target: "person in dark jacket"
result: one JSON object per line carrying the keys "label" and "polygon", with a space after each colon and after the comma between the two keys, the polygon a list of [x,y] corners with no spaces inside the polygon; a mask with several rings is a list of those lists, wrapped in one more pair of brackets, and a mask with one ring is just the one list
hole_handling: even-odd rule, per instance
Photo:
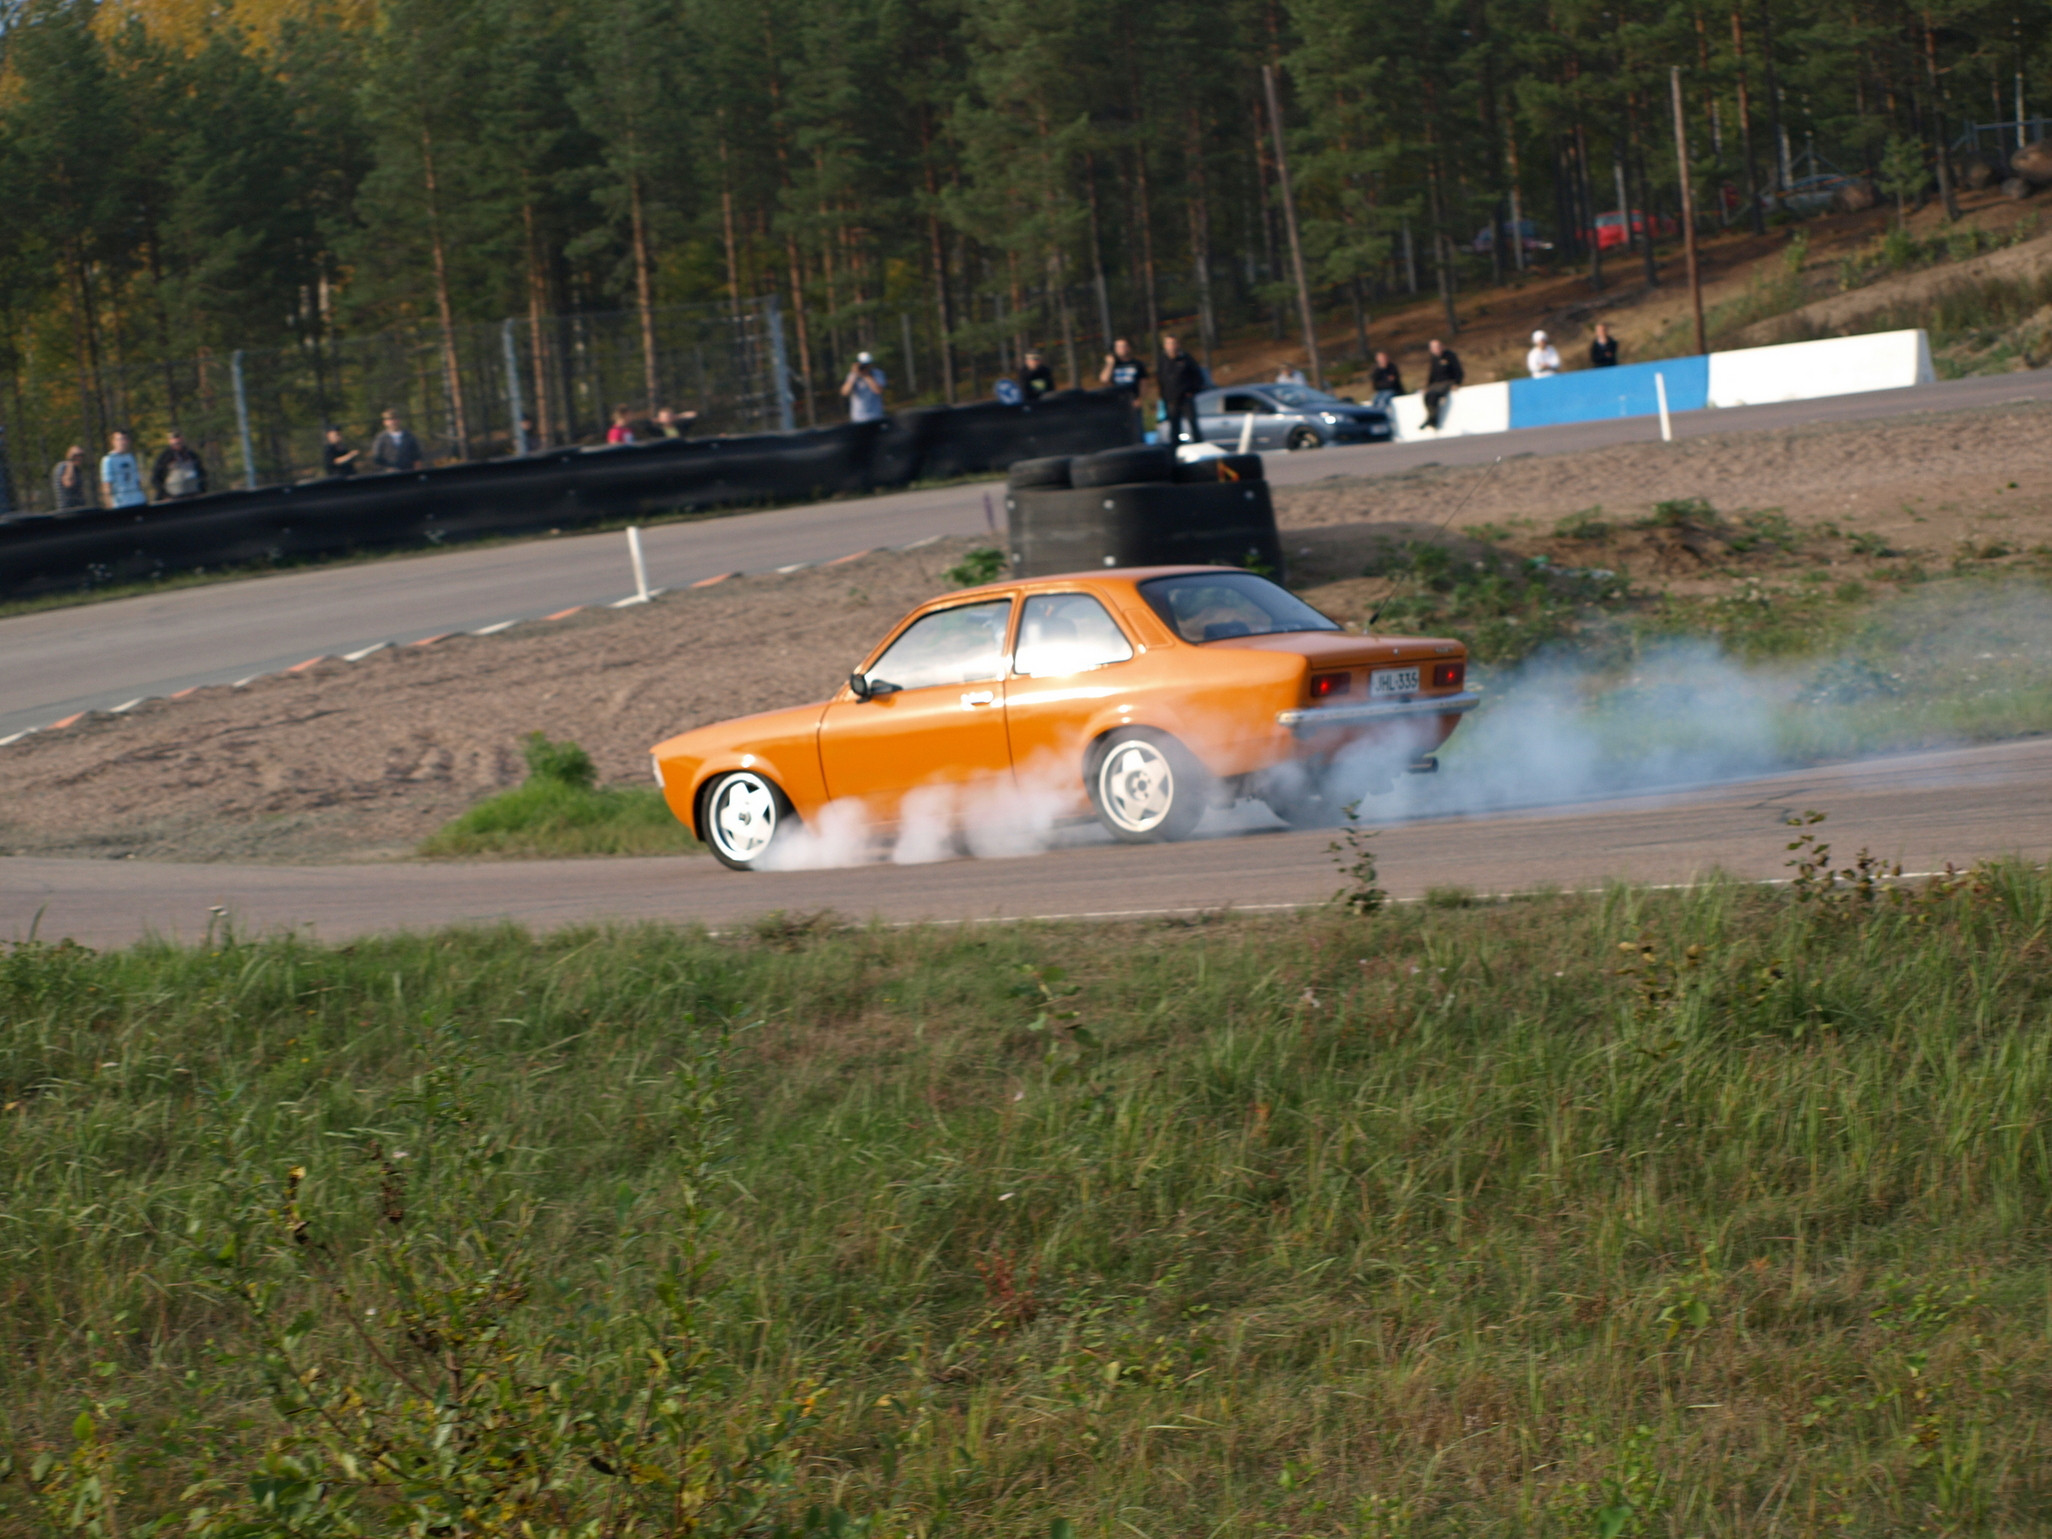
{"label": "person in dark jacket", "polygon": [[371,459],[382,469],[389,472],[405,472],[418,468],[423,457],[418,440],[403,424],[396,410],[388,410],[382,414],[382,428],[373,441]]}
{"label": "person in dark jacket", "polygon": [[1175,336],[1165,335],[1162,342],[1164,354],[1160,380],[1162,398],[1167,413],[1165,427],[1168,444],[1181,442],[1180,425],[1187,416],[1190,443],[1200,442],[1196,408],[1196,396],[1208,387],[1204,370],[1195,358],[1184,350]]}
{"label": "person in dark jacket", "polygon": [[1400,370],[1387,352],[1378,352],[1375,356],[1375,366],[1371,373],[1370,383],[1374,393],[1371,404],[1378,408],[1387,409],[1395,397],[1406,393]]}
{"label": "person in dark jacket", "polygon": [[1056,390],[1056,380],[1054,374],[1039,351],[1028,351],[1025,356],[1025,366],[1021,373],[1019,381],[1028,402],[1037,402]]}
{"label": "person in dark jacket", "polygon": [[1611,336],[1608,324],[1599,322],[1595,329],[1595,336],[1590,345],[1590,361],[1593,368],[1616,367],[1618,360],[1618,342]]}
{"label": "person in dark jacket", "polygon": [[203,495],[207,489],[207,473],[200,456],[187,442],[180,431],[174,428],[169,434],[166,448],[159,455],[152,466],[151,483],[159,501]]}
{"label": "person in dark jacket", "polygon": [[76,512],[97,505],[84,448],[74,444],[53,468],[51,478],[55,512],[62,513]]}
{"label": "person in dark jacket", "polygon": [[1423,392],[1425,415],[1424,426],[1436,431],[1440,428],[1445,404],[1452,392],[1464,383],[1464,369],[1456,353],[1435,337],[1428,343],[1431,359],[1426,388]]}
{"label": "person in dark jacket", "polygon": [[339,427],[330,426],[325,431],[322,452],[324,473],[331,478],[345,478],[356,475],[359,451],[347,443]]}

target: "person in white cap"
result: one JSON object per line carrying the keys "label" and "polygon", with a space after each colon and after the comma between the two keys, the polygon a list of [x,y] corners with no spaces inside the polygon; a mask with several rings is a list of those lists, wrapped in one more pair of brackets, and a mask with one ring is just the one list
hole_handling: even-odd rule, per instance
{"label": "person in white cap", "polygon": [[1557,350],[1551,345],[1545,332],[1541,330],[1532,333],[1532,345],[1527,354],[1528,373],[1534,378],[1547,378],[1559,374],[1561,367],[1561,359]]}
{"label": "person in white cap", "polygon": [[857,422],[882,420],[885,416],[883,392],[887,381],[884,371],[876,365],[871,353],[864,351],[859,353],[856,361],[839,392],[848,399],[850,421]]}

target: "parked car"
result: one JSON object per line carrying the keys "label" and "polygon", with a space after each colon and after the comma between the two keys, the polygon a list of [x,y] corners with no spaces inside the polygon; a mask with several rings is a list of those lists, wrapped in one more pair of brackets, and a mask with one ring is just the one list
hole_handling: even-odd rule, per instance
{"label": "parked car", "polygon": [[1208,806],[1257,797],[1293,824],[1331,820],[1331,767],[1344,751],[1365,748],[1369,779],[1421,766],[1480,699],[1465,688],[1466,647],[1452,639],[1352,634],[1275,583],[1248,571],[1216,566],[1106,570],[989,585],[931,599],[895,625],[830,701],[717,723],[664,741],[653,750],[655,773],[670,807],[725,865],[741,871],[776,862],[779,841],[836,805],[854,808],[867,828],[888,830],[919,810],[966,819],[978,797],[1030,800],[1054,817],[1095,817],[1120,841],[1141,842],[1185,838]]}
{"label": "parked car", "polygon": [[1252,448],[1310,449],[1336,443],[1386,442],[1394,435],[1388,413],[1378,407],[1365,406],[1305,385],[1265,384],[1227,387],[1203,392],[1197,398],[1198,430],[1204,440],[1224,446],[1237,446],[1246,430],[1247,418],[1253,417]]}
{"label": "parked car", "polygon": [[[1593,238],[1600,250],[1626,246],[1633,240],[1644,237],[1649,217],[1641,210],[1632,210],[1630,235],[1626,231],[1624,212],[1616,211],[1598,214]],[[1651,219],[1655,239],[1671,238],[1679,233],[1679,223],[1670,216],[1656,215]],[[1592,238],[1589,231],[1584,230],[1585,241]]]}
{"label": "parked car", "polygon": [[[1536,223],[1528,218],[1517,222],[1517,234],[1526,252],[1535,254],[1553,251],[1554,246],[1552,242],[1540,238]],[[1475,235],[1470,248],[1477,254],[1488,255],[1494,246],[1494,225],[1484,227]],[[1509,230],[1512,221],[1505,220],[1505,228]]]}

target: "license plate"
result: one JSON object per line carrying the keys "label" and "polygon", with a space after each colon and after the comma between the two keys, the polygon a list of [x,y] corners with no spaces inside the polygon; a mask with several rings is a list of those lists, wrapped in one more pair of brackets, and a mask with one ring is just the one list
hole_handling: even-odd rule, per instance
{"label": "license plate", "polygon": [[1418,667],[1376,670],[1370,674],[1370,698],[1376,698],[1400,695],[1415,694],[1420,689],[1420,671]]}

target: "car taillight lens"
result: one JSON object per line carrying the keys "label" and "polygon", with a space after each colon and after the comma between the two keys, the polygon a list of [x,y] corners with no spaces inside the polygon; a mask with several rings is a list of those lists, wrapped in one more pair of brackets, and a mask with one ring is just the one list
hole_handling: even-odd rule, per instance
{"label": "car taillight lens", "polygon": [[1343,673],[1327,673],[1313,676],[1310,682],[1310,692],[1312,700],[1321,700],[1333,696],[1346,694],[1350,687],[1350,675]]}
{"label": "car taillight lens", "polygon": [[1431,671],[1431,685],[1435,688],[1459,688],[1464,681],[1465,665],[1463,661],[1433,663]]}

